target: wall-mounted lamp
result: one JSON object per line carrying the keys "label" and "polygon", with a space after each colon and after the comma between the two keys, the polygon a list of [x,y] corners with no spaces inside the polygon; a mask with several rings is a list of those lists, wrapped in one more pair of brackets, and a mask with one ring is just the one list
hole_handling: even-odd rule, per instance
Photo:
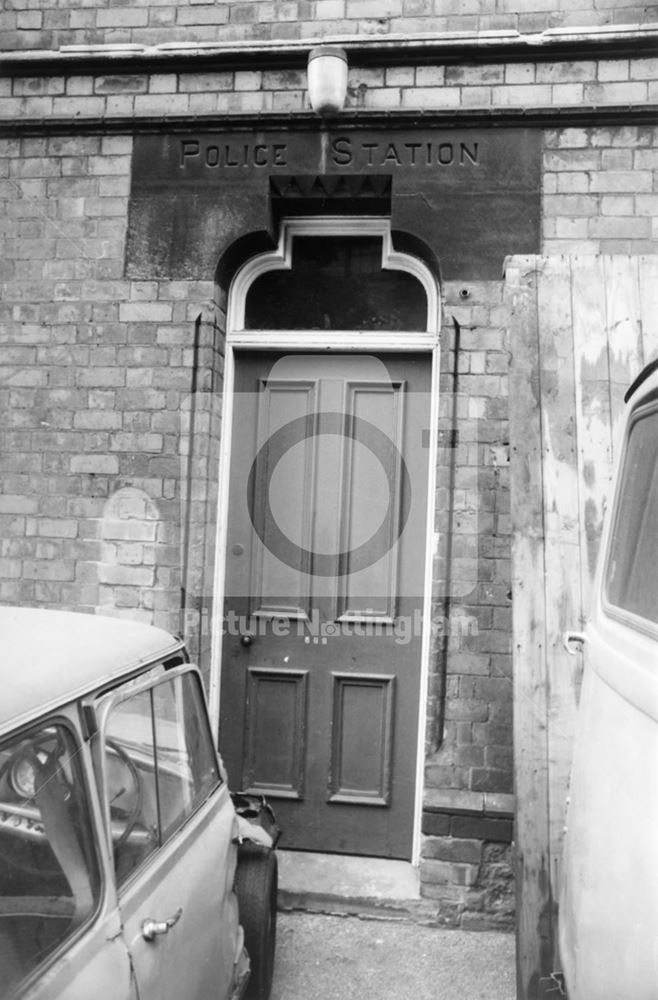
{"label": "wall-mounted lamp", "polygon": [[311,49],[308,58],[308,89],[311,106],[316,113],[325,116],[337,114],[343,107],[346,100],[348,67],[346,52],[337,46],[323,45]]}

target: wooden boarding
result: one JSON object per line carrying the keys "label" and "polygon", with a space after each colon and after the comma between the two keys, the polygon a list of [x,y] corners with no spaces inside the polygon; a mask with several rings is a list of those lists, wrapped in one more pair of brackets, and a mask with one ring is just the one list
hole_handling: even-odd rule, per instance
{"label": "wooden boarding", "polygon": [[513,520],[515,527],[512,546],[513,584],[513,642],[515,677],[515,761],[517,801],[525,804],[517,813],[517,995],[529,994],[533,984],[525,981],[526,969],[531,976],[535,967],[545,966],[552,951],[552,940],[543,933],[551,930],[551,920],[546,918],[546,907],[550,910],[548,841],[535,835],[536,828],[548,830],[547,737],[547,700],[543,581],[545,577],[541,437],[538,330],[537,277],[533,261],[515,258],[508,266],[507,276],[512,356],[510,378],[510,426]]}
{"label": "wooden boarding", "polygon": [[563,646],[564,632],[581,629],[586,619],[605,509],[610,501],[610,481],[626,389],[646,363],[658,355],[658,260],[654,257],[525,257],[510,257],[506,263],[505,292],[509,318],[511,485],[512,530],[515,776],[517,803],[517,999],[526,1000],[555,996],[558,987],[552,975],[560,969],[557,948],[557,906],[565,809],[581,668],[580,657],[569,656]]}

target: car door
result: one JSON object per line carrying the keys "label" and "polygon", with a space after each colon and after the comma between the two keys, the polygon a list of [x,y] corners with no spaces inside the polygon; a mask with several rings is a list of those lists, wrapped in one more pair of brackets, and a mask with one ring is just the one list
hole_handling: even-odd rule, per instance
{"label": "car door", "polygon": [[102,815],[95,789],[91,757],[79,729],[79,718],[76,706],[68,706],[0,740],[0,990],[6,1000],[19,996],[24,1000],[86,1000],[95,994],[106,1000],[137,1000],[128,952],[122,936],[111,869],[105,856]]}
{"label": "car door", "polygon": [[563,884],[560,902],[560,950],[571,1000],[598,1000],[621,997],[637,1000],[655,1000],[658,980],[656,976],[656,928],[658,924],[658,633],[658,378],[633,402],[627,424],[612,515],[603,540],[592,613],[585,635],[585,671],[578,713],[564,854]]}
{"label": "car door", "polygon": [[242,932],[238,924],[237,901],[233,891],[236,851],[233,841],[236,821],[229,793],[220,776],[198,672],[191,668],[177,668],[145,683],[129,684],[101,700],[98,708],[107,824],[111,830],[119,902],[125,937],[132,959],[141,1000],[200,1000],[230,996],[237,960],[242,952]]}

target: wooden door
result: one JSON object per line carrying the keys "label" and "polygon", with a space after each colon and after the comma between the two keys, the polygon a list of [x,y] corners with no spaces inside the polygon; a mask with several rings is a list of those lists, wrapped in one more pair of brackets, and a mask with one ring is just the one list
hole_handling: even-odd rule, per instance
{"label": "wooden door", "polygon": [[422,355],[351,356],[251,354],[236,355],[236,388],[233,422],[221,700],[220,743],[232,786],[266,794],[273,803],[283,831],[282,847],[411,858],[414,820],[421,662],[422,604],[426,542],[430,357]]}

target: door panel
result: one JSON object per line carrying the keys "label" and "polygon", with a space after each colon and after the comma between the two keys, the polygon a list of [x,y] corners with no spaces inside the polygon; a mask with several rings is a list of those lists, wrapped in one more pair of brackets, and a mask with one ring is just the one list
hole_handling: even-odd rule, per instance
{"label": "door panel", "polygon": [[[128,883],[122,892],[121,905],[125,938],[131,953],[141,1000],[160,1000],[164,997],[194,998],[223,997],[230,994],[236,955],[237,904],[229,883],[236,865],[230,854],[233,829],[233,815],[228,792],[218,794],[149,862],[138,881]],[[145,920],[172,921],[172,926],[167,932],[150,940],[144,939],[143,924]]]}
{"label": "door panel", "polygon": [[343,675],[333,674],[333,721],[331,737],[330,801],[366,805],[388,806],[390,801],[391,764],[394,676]]}
{"label": "door panel", "polygon": [[[310,569],[308,555],[292,566],[273,555],[281,534],[294,540],[307,554],[311,548],[313,481],[317,437],[308,436],[292,447],[272,469],[267,452],[255,469],[254,496],[261,497],[270,494],[271,504],[269,511],[261,503],[254,506],[255,528],[263,543],[254,553],[250,591],[253,596],[252,613],[257,615],[286,614],[307,615],[311,602],[307,587]],[[313,383],[260,380],[258,387],[260,397],[258,401],[259,442],[268,442],[278,429],[296,421],[312,420],[317,407],[317,385]]]}
{"label": "door panel", "polygon": [[283,830],[282,846],[407,858],[411,857],[415,795],[427,499],[430,356],[421,355],[351,356],[251,354],[237,354],[229,510],[227,575],[221,703],[220,743],[232,784],[270,796]]}
{"label": "door panel", "polygon": [[250,788],[268,789],[268,795],[279,797],[302,800],[304,788],[304,769],[306,753],[307,703],[307,672],[263,669],[248,667],[247,694],[246,738],[243,783]]}
{"label": "door panel", "polygon": [[[202,695],[199,675],[186,666],[139,687],[131,684],[104,697],[98,709],[104,744],[103,760],[105,793],[113,835],[114,859],[124,934],[131,956],[141,1000],[160,1000],[171,997],[205,1000],[208,996],[229,997],[240,940],[233,882],[236,867],[235,814],[226,784],[221,782]],[[161,925],[155,933],[148,933],[148,923]]]}
{"label": "door panel", "polygon": [[[349,420],[357,426],[374,427],[383,433],[385,447],[378,454],[357,444],[354,437],[345,437],[343,473],[340,492],[342,537],[340,550],[346,554],[339,580],[339,595],[338,618],[367,619],[377,614],[393,621],[397,591],[397,556],[396,535],[400,520],[402,493],[401,465],[403,402],[404,383],[362,385],[347,382],[345,410]],[[373,524],[379,524],[385,541],[383,558],[361,569],[356,554],[371,534]]]}

